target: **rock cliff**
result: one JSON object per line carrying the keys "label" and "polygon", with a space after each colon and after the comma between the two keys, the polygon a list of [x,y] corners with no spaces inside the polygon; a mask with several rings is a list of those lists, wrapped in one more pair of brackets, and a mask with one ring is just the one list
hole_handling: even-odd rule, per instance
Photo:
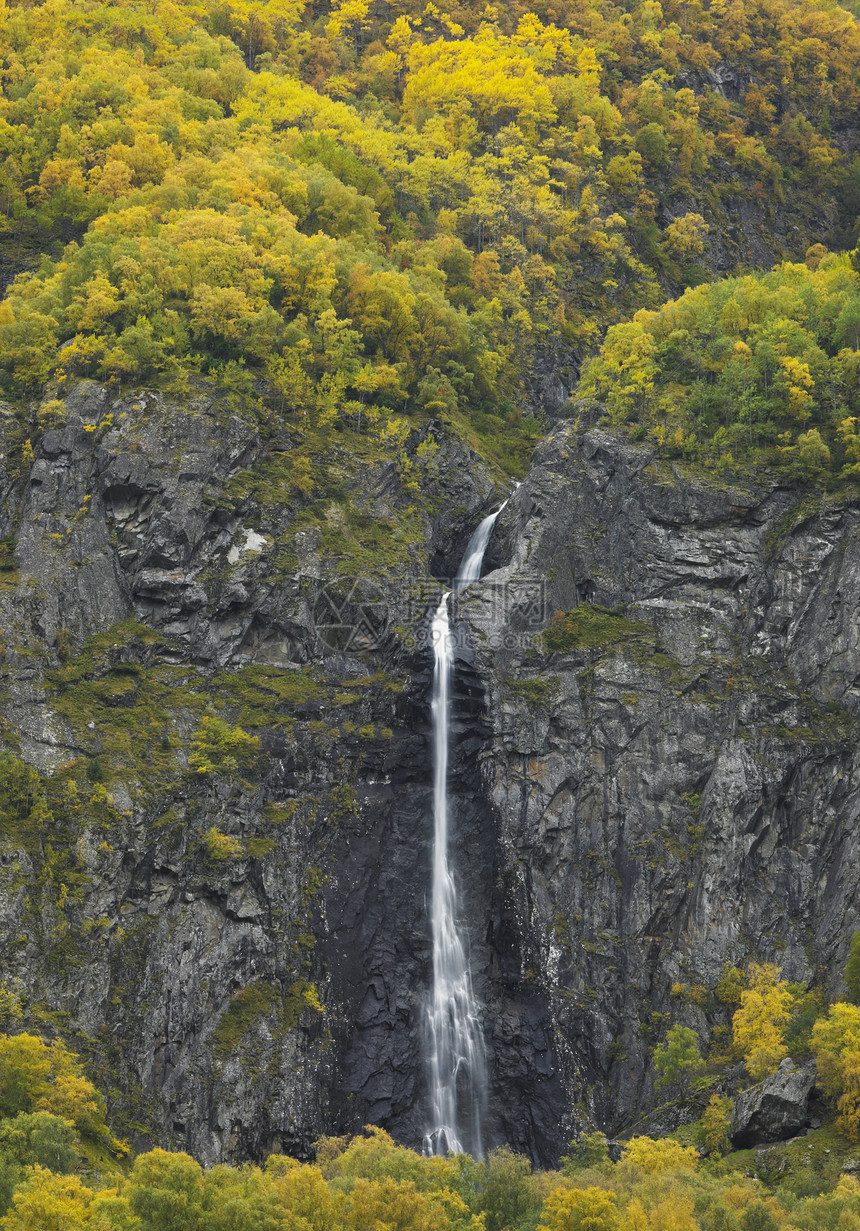
{"label": "rock cliff", "polygon": [[[324,460],[333,495],[321,505],[284,482],[293,444],[287,432],[262,433],[210,390],[178,401],[144,391],[120,400],[84,382],[28,459],[5,416],[4,570],[0,575],[6,759],[0,863],[0,925],[7,958],[0,1011],[19,1025],[69,1034],[89,1059],[121,1128],[214,1161],[257,1156],[276,1147],[306,1156],[316,1136],[378,1122],[415,1146],[425,1126],[420,1020],[431,967],[427,905],[431,841],[427,613],[439,578],[450,575],[468,532],[500,493],[486,464],[438,423],[434,473],[417,499],[388,465],[331,448]],[[653,1113],[648,1052],[668,1013],[709,1036],[723,1019],[710,994],[725,961],[778,960],[788,976],[834,990],[857,914],[857,713],[860,702],[860,501],[711,481],[657,461],[649,450],[563,420],[543,443],[499,522],[484,581],[460,596],[452,777],[454,850],[491,1064],[490,1137],[552,1163],[580,1125],[622,1131]]]}
{"label": "rock cliff", "polygon": [[[493,731],[480,756],[484,790],[494,809],[502,858],[499,897],[520,947],[517,991],[546,997],[548,1042],[568,1112],[616,1131],[644,1121],[654,1104],[647,1060],[655,1026],[670,1013],[708,1038],[722,1017],[712,994],[725,961],[741,963],[751,955],[780,963],[786,976],[836,993],[857,913],[857,690],[859,667],[856,613],[860,583],[860,510],[856,498],[824,499],[781,488],[708,483],[598,429],[580,433],[565,422],[539,447],[529,476],[505,512],[497,568],[472,600],[478,673],[487,683],[487,710]],[[542,584],[548,612],[563,612],[542,639],[532,636],[530,599]],[[495,619],[497,596],[502,594],[505,618]]]}

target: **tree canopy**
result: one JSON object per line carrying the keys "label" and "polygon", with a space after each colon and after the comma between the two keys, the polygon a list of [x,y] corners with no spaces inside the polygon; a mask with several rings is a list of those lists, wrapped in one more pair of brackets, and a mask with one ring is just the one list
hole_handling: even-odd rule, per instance
{"label": "tree canopy", "polygon": [[[50,0],[39,6],[9,4],[0,17],[4,92],[0,101],[0,248],[35,269],[17,278],[0,309],[0,376],[15,397],[56,390],[79,374],[114,381],[154,381],[192,370],[265,381],[300,423],[327,431],[352,424],[397,451],[402,413],[520,413],[530,372],[548,359],[573,373],[613,324],[601,362],[621,377],[611,414],[643,397],[672,400],[691,361],[720,387],[742,390],[742,422],[713,448],[738,451],[744,427],[756,443],[774,421],[787,464],[805,475],[826,468],[834,434],[818,426],[819,405],[841,380],[851,401],[855,373],[841,351],[856,350],[857,312],[849,276],[823,261],[824,294],[843,297],[822,328],[775,304],[776,333],[750,338],[741,323],[720,325],[732,352],[712,354],[700,330],[673,340],[668,394],[651,374],[650,325],[620,322],[709,275],[709,244],[742,258],[729,217],[745,200],[760,213],[763,235],[772,200],[797,238],[796,260],[814,240],[845,241],[860,211],[860,164],[838,139],[859,102],[860,33],[848,11],[808,0],[762,0],[735,6],[644,0],[623,12],[605,0],[486,7],[463,0],[447,11],[410,0],[395,11],[347,0],[313,9],[294,0],[159,3]],[[833,200],[826,234],[812,221],[822,194]],[[691,416],[714,418],[696,377]],[[782,336],[783,319],[804,326],[812,341]],[[728,62],[734,75],[728,87],[714,73]]]}
{"label": "tree canopy", "polygon": [[795,480],[813,482],[831,478],[856,481],[860,473],[860,280],[855,256],[822,255],[813,250],[804,264],[786,262],[767,274],[731,278],[687,290],[682,297],[655,311],[640,310],[631,321],[611,328],[600,351],[587,367],[578,395],[603,401],[611,422],[655,443],[669,455],[703,461],[718,468],[742,460],[777,466]]}

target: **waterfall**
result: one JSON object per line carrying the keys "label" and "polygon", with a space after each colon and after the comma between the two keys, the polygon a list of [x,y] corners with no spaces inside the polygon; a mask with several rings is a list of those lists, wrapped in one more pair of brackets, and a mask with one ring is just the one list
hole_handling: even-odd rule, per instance
{"label": "waterfall", "polygon": [[483,519],[470,538],[458,570],[454,585],[455,590],[459,590],[479,579],[485,552],[495,521],[506,506],[506,500],[500,508]]}
{"label": "waterfall", "polygon": [[[431,710],[433,737],[433,793],[434,835],[432,889],[433,992],[428,1006],[426,1027],[432,1115],[432,1127],[423,1140],[426,1155],[467,1152],[479,1159],[483,1153],[482,1129],[487,1095],[487,1075],[484,1042],[465,944],[457,922],[457,895],[448,860],[448,758],[450,734],[450,687],[454,668],[448,609],[449,592],[445,592],[432,620],[434,668]],[[505,505],[482,521],[469,540],[453,586],[458,591],[480,577],[484,554],[494,524]]]}

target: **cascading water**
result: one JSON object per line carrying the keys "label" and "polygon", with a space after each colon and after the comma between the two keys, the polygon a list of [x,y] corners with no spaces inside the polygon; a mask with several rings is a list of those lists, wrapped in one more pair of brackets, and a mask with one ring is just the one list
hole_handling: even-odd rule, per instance
{"label": "cascading water", "polygon": [[483,562],[483,558],[496,520],[507,504],[506,500],[498,510],[484,518],[473,533],[469,540],[454,583],[454,589],[459,590],[479,579]]}
{"label": "cascading water", "polygon": [[[450,689],[453,665],[448,606],[449,592],[444,593],[433,617],[432,632],[435,658],[431,707],[434,755],[434,841],[432,887],[433,989],[427,1015],[427,1042],[433,1125],[423,1141],[426,1155],[467,1152],[479,1159],[483,1153],[482,1133],[487,1094],[487,1080],[485,1048],[465,945],[457,921],[457,895],[448,860],[448,757],[450,733]],[[484,519],[470,538],[453,586],[457,592],[478,579],[490,534],[501,508]]]}

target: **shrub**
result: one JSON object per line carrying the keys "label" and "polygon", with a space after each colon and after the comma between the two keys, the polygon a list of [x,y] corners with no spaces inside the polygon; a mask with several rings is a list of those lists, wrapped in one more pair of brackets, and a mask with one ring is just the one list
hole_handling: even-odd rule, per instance
{"label": "shrub", "polygon": [[621,1227],[615,1194],[595,1187],[584,1189],[555,1189],[546,1199],[539,1227],[548,1231],[616,1231]]}
{"label": "shrub", "polygon": [[654,1066],[659,1075],[655,1083],[655,1089],[660,1090],[674,1086],[684,1090],[689,1084],[691,1079],[704,1071],[705,1064],[700,1054],[698,1036],[692,1029],[676,1024],[668,1032],[666,1042],[655,1049],[653,1060]]}
{"label": "shrub", "polygon": [[238,858],[243,854],[243,844],[237,839],[219,830],[216,826],[212,826],[204,836],[204,846],[207,857],[216,862],[224,862]]}
{"label": "shrub", "polygon": [[729,1128],[733,1107],[732,1100],[714,1093],[696,1129],[695,1137],[696,1143],[702,1147],[706,1154],[720,1156],[730,1149]]}
{"label": "shrub", "polygon": [[197,774],[233,774],[240,770],[249,770],[256,767],[261,744],[259,737],[248,735],[242,728],[232,726],[224,720],[214,715],[208,715],[201,718],[200,726],[192,738],[189,765]]}

